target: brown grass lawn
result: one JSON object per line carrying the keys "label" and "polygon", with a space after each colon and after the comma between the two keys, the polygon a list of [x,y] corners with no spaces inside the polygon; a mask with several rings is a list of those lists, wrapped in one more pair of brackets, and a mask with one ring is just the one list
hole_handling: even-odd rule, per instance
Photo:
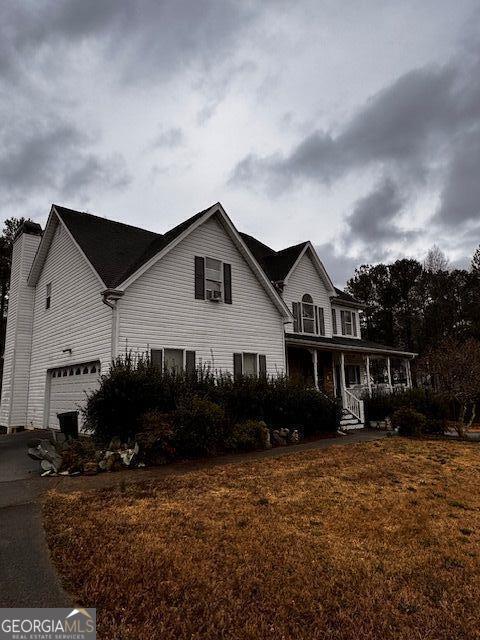
{"label": "brown grass lawn", "polygon": [[100,639],[296,639],[396,639],[469,640],[480,637],[480,445],[432,441],[414,441],[394,438],[365,444],[341,446],[273,459],[228,465],[161,479],[157,482],[86,493],[63,494],[53,491],[47,498],[44,511],[48,538],[55,562],[77,604],[97,607]]}

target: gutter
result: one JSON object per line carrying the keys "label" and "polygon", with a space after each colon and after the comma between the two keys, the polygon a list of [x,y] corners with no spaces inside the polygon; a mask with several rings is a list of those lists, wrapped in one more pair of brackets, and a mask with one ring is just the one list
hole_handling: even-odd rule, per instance
{"label": "gutter", "polygon": [[414,358],[418,355],[417,353],[400,351],[393,349],[386,349],[362,346],[363,345],[351,345],[347,344],[343,345],[325,342],[309,340],[308,338],[300,339],[292,338],[286,335],[286,343],[292,346],[298,345],[319,348],[324,348],[325,350],[338,351],[349,351],[361,353],[372,353],[396,355],[405,357]]}
{"label": "gutter", "polygon": [[124,296],[124,291],[115,289],[107,289],[101,292],[102,302],[112,310],[111,344],[111,360],[114,361],[117,356],[118,335],[119,327],[119,312],[118,301]]}

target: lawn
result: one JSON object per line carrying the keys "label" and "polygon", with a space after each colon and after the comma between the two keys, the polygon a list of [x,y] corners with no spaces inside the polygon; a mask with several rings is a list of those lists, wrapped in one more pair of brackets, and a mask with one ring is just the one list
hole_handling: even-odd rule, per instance
{"label": "lawn", "polygon": [[363,444],[340,446],[277,458],[229,465],[163,478],[151,483],[85,493],[50,493],[45,501],[44,514],[49,545],[58,568],[78,604],[97,607],[99,638],[106,640],[201,639],[275,639],[384,640],[393,639],[470,640],[480,637],[480,452],[479,445],[394,438]]}

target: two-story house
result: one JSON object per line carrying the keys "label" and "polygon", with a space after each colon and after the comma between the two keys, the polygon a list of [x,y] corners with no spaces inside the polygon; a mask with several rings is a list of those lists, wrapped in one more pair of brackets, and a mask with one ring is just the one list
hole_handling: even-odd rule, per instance
{"label": "two-story house", "polygon": [[85,400],[85,393],[99,385],[99,375],[107,371],[112,360],[124,352],[148,353],[159,366],[191,370],[202,365],[235,375],[276,375],[285,373],[303,378],[306,382],[341,399],[353,426],[363,424],[362,391],[378,384],[389,390],[396,384],[410,385],[409,360],[414,355],[361,340],[359,315],[363,305],[334,287],[310,241],[277,252],[248,235],[239,233],[219,202],[162,235],[53,204],[44,232],[38,224],[26,222],[18,233],[13,246],[11,282],[0,412],[0,426],[14,429],[58,427],[57,413],[77,409]]}

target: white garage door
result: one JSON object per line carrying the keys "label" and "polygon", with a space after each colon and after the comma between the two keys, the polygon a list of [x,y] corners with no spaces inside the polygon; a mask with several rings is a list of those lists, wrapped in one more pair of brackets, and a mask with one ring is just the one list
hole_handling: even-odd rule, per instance
{"label": "white garage door", "polygon": [[[86,393],[98,388],[99,384],[100,368],[100,364],[97,360],[96,362],[89,362],[67,367],[57,368],[50,371],[49,418],[48,426],[56,428],[60,428],[57,414],[69,411],[78,411],[80,406],[84,405],[86,397]],[[79,426],[81,426],[81,415],[79,415]]]}

